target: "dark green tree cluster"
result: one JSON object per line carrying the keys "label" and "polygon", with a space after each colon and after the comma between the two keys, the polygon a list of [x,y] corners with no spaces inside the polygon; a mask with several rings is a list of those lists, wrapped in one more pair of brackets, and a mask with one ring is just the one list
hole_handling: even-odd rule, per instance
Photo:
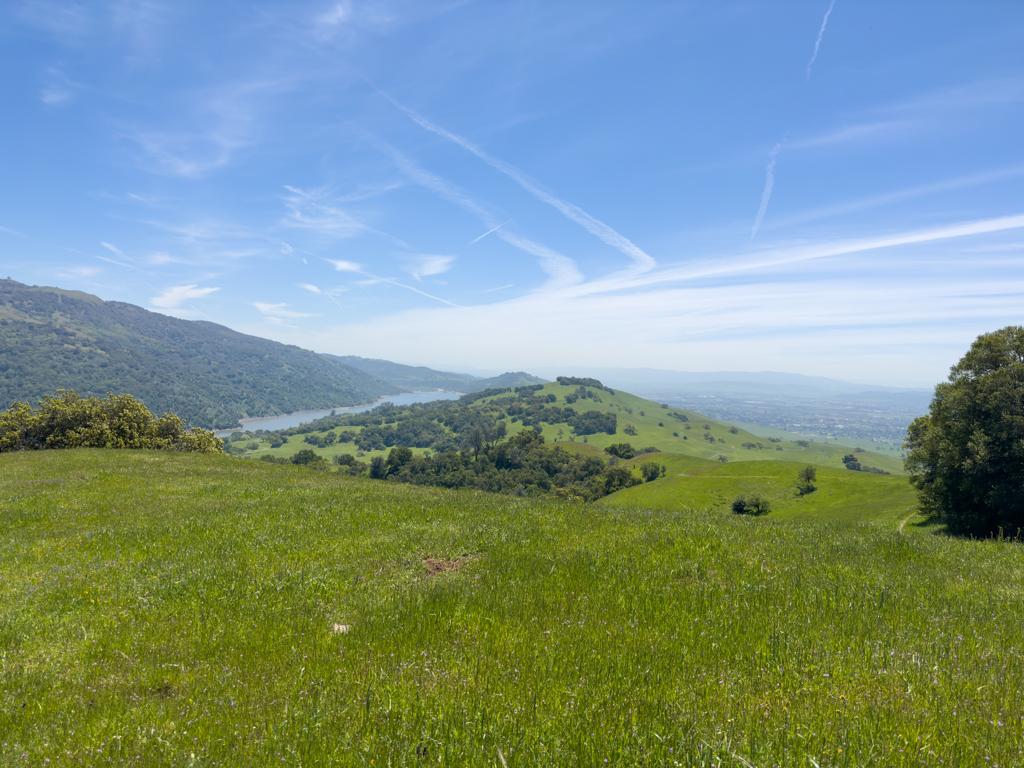
{"label": "dark green tree cluster", "polygon": [[482,446],[479,451],[448,452],[427,457],[415,457],[410,449],[402,447],[393,448],[386,460],[383,456],[374,457],[369,476],[400,482],[458,488],[471,488],[490,492],[521,495],[551,495],[561,489],[567,498],[594,499],[643,482],[626,467],[607,467],[600,458],[567,453],[559,447],[547,448],[543,435],[531,430],[524,430],[507,441]]}
{"label": "dark green tree cluster", "polygon": [[605,413],[598,411],[588,411],[571,417],[567,422],[575,431],[579,435],[586,435],[602,433],[612,435],[616,434],[617,420],[616,414],[610,413]]}
{"label": "dark green tree cluster", "polygon": [[223,450],[223,442],[206,429],[186,429],[184,421],[174,414],[166,414],[157,420],[142,403],[130,396],[109,394],[105,399],[83,398],[72,390],[58,390],[55,396],[44,396],[37,411],[26,403],[16,403],[0,415],[0,452],[73,448],[106,448],[151,449],[213,453]]}
{"label": "dark green tree cluster", "polygon": [[591,387],[608,393],[614,395],[614,390],[602,384],[599,380],[592,378],[588,378],[559,376],[556,380],[560,385],[565,386]]}
{"label": "dark green tree cluster", "polygon": [[928,415],[917,419],[910,425],[904,447],[908,452],[904,464],[918,493],[922,511],[945,524],[951,533],[984,537],[1000,535],[1017,536],[1024,523],[1024,326],[1011,326],[978,337],[964,357],[952,368],[948,382],[937,385]]}

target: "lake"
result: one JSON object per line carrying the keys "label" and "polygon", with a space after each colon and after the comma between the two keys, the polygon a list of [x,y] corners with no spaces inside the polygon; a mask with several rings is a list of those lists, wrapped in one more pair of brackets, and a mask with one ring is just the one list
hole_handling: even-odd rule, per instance
{"label": "lake", "polygon": [[[389,396],[371,404],[341,408],[301,412],[279,416],[239,420],[243,429],[253,431],[260,429],[271,431],[290,428],[330,415],[332,409],[336,414],[353,413],[367,411],[385,402],[402,405],[440,400],[457,400],[461,394],[438,391],[419,391]],[[218,430],[214,434],[220,438],[238,430]]]}

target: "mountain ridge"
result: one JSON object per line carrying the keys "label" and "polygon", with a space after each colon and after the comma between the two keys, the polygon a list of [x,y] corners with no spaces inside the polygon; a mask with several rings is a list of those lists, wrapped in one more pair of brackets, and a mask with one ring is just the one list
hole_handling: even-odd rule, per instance
{"label": "mountain ridge", "polygon": [[243,334],[216,323],[173,318],[126,303],[105,301],[90,294],[45,286],[28,286],[13,280],[0,280],[0,406],[5,408],[17,401],[36,401],[58,389],[74,389],[83,396],[130,393],[157,413],[174,412],[196,427],[221,428],[237,426],[239,418],[277,415],[318,408],[360,405],[400,391],[398,387],[355,368],[325,358],[309,350]]}

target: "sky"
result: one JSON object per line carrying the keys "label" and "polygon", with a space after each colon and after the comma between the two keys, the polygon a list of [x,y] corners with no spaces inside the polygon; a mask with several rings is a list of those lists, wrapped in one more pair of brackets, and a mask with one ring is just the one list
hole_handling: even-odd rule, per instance
{"label": "sky", "polygon": [[294,2],[159,0],[7,0],[0,10],[0,274],[28,284],[59,286],[312,349],[452,370],[491,372],[548,367],[645,367],[689,371],[782,371],[894,386],[934,386],[980,334],[1023,322],[1024,260],[1024,2],[822,0],[622,3],[602,0],[298,0]]}

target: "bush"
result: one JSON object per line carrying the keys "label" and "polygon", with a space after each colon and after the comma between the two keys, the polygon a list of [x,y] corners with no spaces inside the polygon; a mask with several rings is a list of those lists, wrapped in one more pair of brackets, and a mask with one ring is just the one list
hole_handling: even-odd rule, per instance
{"label": "bush", "polygon": [[734,500],[731,506],[734,513],[752,515],[761,515],[769,513],[771,505],[769,500],[761,494],[757,493],[753,493],[745,496],[741,495]]}
{"label": "bush", "polygon": [[0,416],[0,452],[88,447],[167,450],[210,453],[223,452],[224,442],[214,436],[212,431],[200,429],[187,429],[183,420],[174,414],[166,414],[157,420],[143,404],[128,394],[116,395],[109,393],[106,399],[82,398],[72,390],[59,390],[55,396],[44,396],[37,412],[26,403],[16,403]]}

